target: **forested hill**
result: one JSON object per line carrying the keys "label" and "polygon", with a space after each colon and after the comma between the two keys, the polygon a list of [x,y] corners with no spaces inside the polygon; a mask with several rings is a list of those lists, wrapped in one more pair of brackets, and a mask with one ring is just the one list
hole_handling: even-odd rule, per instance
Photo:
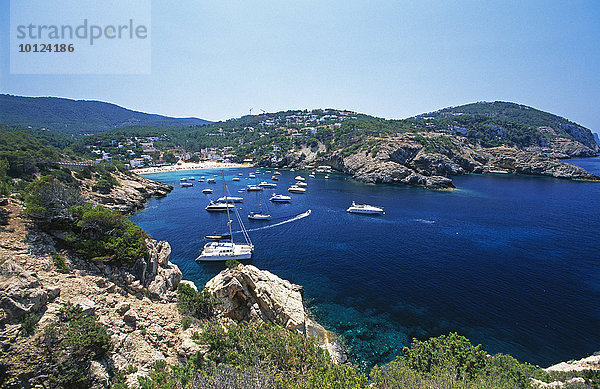
{"label": "forested hill", "polygon": [[92,133],[96,134],[124,126],[141,125],[159,127],[177,127],[206,124],[210,121],[192,117],[188,118],[176,118],[139,112],[127,109],[114,104],[99,101],[75,100],[52,97],[23,97],[4,94],[0,94],[0,123],[25,126],[30,126],[35,129],[46,128],[68,136],[79,136]]}
{"label": "forested hill", "polygon": [[491,121],[513,123],[532,128],[548,127],[553,129],[556,135],[571,138],[595,150],[597,146],[593,134],[586,128],[559,116],[527,106],[509,102],[495,101],[493,102],[478,102],[455,107],[449,107],[430,113],[420,115],[417,117],[446,118],[467,115],[473,117],[481,117]]}

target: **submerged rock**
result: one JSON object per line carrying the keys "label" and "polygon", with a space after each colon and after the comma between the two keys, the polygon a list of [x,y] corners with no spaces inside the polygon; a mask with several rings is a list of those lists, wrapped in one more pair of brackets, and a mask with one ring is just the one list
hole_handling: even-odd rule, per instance
{"label": "submerged rock", "polygon": [[347,361],[347,356],[345,350],[334,334],[326,330],[310,317],[303,300],[303,288],[279,277],[267,271],[261,270],[251,265],[239,265],[234,268],[224,270],[206,283],[206,289],[214,296],[220,299],[223,303],[219,308],[219,315],[237,321],[253,321],[257,320],[279,324],[290,330],[293,330],[316,339],[319,345],[328,351],[334,363],[343,363]]}

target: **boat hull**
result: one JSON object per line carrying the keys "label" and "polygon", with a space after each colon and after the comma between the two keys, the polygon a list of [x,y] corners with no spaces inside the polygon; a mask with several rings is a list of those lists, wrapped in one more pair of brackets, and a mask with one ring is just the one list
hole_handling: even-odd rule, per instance
{"label": "boat hull", "polygon": [[251,259],[253,252],[253,245],[243,244],[237,244],[217,242],[213,242],[206,244],[201,254],[196,258],[196,262],[208,262],[234,260],[244,260]]}

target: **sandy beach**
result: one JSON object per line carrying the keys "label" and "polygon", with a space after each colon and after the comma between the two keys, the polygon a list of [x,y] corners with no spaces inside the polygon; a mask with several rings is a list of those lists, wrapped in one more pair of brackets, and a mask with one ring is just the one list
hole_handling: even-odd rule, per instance
{"label": "sandy beach", "polygon": [[232,168],[251,167],[254,165],[235,163],[229,163],[206,161],[208,162],[200,162],[196,163],[188,162],[179,163],[175,165],[162,166],[158,167],[150,167],[134,169],[130,170],[134,173],[139,174],[145,174],[163,172],[180,171],[200,169],[217,169]]}

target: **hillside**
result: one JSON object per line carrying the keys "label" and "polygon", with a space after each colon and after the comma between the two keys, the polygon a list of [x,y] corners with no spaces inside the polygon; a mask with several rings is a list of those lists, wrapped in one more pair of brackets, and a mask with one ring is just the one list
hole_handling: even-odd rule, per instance
{"label": "hillside", "polygon": [[202,119],[194,118],[176,118],[139,112],[127,109],[114,104],[99,101],[75,100],[52,97],[25,97],[0,94],[0,123],[25,126],[30,126],[35,129],[46,128],[68,136],[80,136],[84,134],[99,133],[120,127],[132,125],[143,125],[159,127],[178,127],[207,124],[211,122]]}
{"label": "hillside", "polygon": [[[456,107],[449,107],[427,114],[419,115],[419,117],[448,118],[456,118],[457,122],[464,123],[469,121],[476,122],[486,122],[483,124],[514,124],[532,129],[533,143],[543,144],[544,135],[567,137],[579,142],[593,150],[598,151],[598,146],[591,131],[584,127],[559,116],[523,105],[507,102],[496,101],[494,102],[481,102],[468,104]],[[472,116],[467,120],[458,116],[467,115]]]}

